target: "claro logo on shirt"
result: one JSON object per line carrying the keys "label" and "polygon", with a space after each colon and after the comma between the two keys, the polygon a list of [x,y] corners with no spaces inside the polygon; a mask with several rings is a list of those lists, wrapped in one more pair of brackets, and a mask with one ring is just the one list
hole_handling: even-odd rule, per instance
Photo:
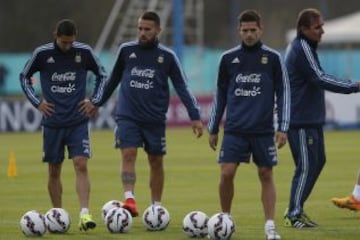
{"label": "claro logo on shirt", "polygon": [[68,86],[61,86],[55,85],[51,86],[51,91],[54,93],[70,93],[76,90],[75,85],[76,84],[73,84],[69,83]]}
{"label": "claro logo on shirt", "polygon": [[71,83],[71,82],[76,80],[76,72],[69,72],[61,73],[54,72],[51,78],[51,81],[54,82],[58,83],[63,82],[69,82],[67,86],[52,85],[51,88],[51,92],[56,93],[70,93],[76,90],[75,83]]}
{"label": "claro logo on shirt", "polygon": [[248,90],[246,89],[240,88],[236,88],[234,92],[235,96],[241,96],[250,97],[254,97],[258,95],[259,94],[261,94],[260,87],[255,87],[254,85],[253,89]]}
{"label": "claro logo on shirt", "polygon": [[245,90],[244,86],[249,84],[250,86],[251,87],[251,85],[258,84],[261,82],[261,74],[252,73],[247,75],[239,74],[236,77],[235,82],[242,85],[235,89],[234,94],[235,96],[254,97],[261,93],[261,88],[256,86],[252,86],[252,88],[247,88]]}
{"label": "claro logo on shirt", "polygon": [[149,79],[153,79],[155,75],[155,70],[151,69],[139,69],[136,67],[135,67],[131,69],[131,76],[134,76],[139,77],[144,79],[136,80],[130,80],[130,87],[134,88],[143,89],[147,90],[153,88],[153,81]]}
{"label": "claro logo on shirt", "polygon": [[147,90],[151,88],[153,88],[153,82],[149,80],[148,80],[145,82],[140,82],[135,80],[131,80],[130,83],[130,87],[142,89],[146,89]]}

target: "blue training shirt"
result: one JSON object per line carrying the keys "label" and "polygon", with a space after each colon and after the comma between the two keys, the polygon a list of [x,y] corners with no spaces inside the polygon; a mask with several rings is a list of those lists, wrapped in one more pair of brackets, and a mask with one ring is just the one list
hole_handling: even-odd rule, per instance
{"label": "blue training shirt", "polygon": [[328,90],[334,92],[347,94],[357,92],[359,91],[357,83],[351,82],[353,81],[335,77],[325,73],[320,65],[319,59],[316,50],[317,46],[317,42],[311,41],[301,34],[298,34],[296,38],[288,45],[285,56],[285,63],[289,74],[291,93],[291,113],[290,128],[315,127],[321,127],[325,122],[325,99],[324,90]]}
{"label": "blue training shirt", "polygon": [[290,93],[288,76],[283,62],[278,52],[259,42],[256,46],[248,47],[244,45],[240,45],[223,53],[220,60],[217,84],[217,90],[214,99],[211,113],[208,128],[210,134],[217,134],[219,130],[219,125],[226,107],[226,116],[224,130],[226,132],[245,134],[269,134],[274,133],[274,111],[277,111],[278,123],[278,130],[284,132],[288,131],[290,114]]}
{"label": "blue training shirt", "polygon": [[[43,99],[50,103],[53,103],[55,112],[49,117],[43,117],[42,124],[49,127],[64,127],[71,126],[88,121],[88,117],[79,112],[79,103],[86,98],[86,93],[87,77],[88,71],[92,71],[96,75],[95,88],[91,100],[94,105],[97,105],[103,94],[106,78],[106,73],[104,67],[100,64],[91,47],[83,43],[78,42],[74,42],[71,49],[66,52],[62,52],[54,42],[37,47],[34,51],[31,58],[29,59],[20,75],[20,80],[21,86],[26,96],[33,106],[37,108]],[[40,73],[40,80],[42,96],[37,96],[33,87],[33,84],[30,79],[36,71]]]}
{"label": "blue training shirt", "polygon": [[187,79],[178,59],[173,51],[157,42],[152,47],[141,47],[137,40],[120,45],[114,67],[109,77],[101,104],[105,102],[120,83],[117,105],[115,115],[115,119],[127,119],[149,123],[165,122],[170,98],[169,77],[176,91],[186,108],[189,116],[191,120],[200,120],[200,112],[198,104],[195,98],[190,91],[187,85]]}

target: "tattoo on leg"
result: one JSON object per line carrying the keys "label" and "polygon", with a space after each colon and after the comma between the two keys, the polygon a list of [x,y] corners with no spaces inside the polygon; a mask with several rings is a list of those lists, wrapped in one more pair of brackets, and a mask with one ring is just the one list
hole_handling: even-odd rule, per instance
{"label": "tattoo on leg", "polygon": [[122,172],[121,175],[122,180],[123,184],[130,185],[134,185],[136,180],[136,174],[132,172]]}

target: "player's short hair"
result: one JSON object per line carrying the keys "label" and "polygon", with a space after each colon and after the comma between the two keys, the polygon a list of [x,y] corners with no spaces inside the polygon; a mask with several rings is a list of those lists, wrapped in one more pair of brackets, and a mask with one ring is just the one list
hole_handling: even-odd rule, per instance
{"label": "player's short hair", "polygon": [[56,25],[56,35],[59,36],[73,36],[77,34],[77,30],[76,25],[74,21],[70,19],[62,19],[64,20],[60,20]]}
{"label": "player's short hair", "polygon": [[297,31],[300,32],[302,27],[306,27],[306,28],[310,27],[313,21],[321,17],[321,13],[319,10],[312,8],[306,8],[308,9],[304,9],[298,14],[297,23]]}
{"label": "player's short hair", "polygon": [[250,9],[248,10],[244,10],[244,11],[240,13],[238,17],[239,24],[240,26],[242,22],[256,22],[259,27],[261,27],[261,15],[255,10]]}
{"label": "player's short hair", "polygon": [[154,21],[158,27],[159,25],[160,27],[160,19],[159,15],[155,12],[151,11],[147,11],[143,13],[140,17],[140,19]]}

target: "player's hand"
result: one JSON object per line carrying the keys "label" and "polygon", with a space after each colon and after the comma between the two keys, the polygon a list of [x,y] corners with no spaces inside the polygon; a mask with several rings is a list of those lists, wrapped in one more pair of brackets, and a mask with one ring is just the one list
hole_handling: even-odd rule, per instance
{"label": "player's hand", "polygon": [[37,82],[37,79],[34,77],[30,77],[30,84],[33,86],[35,86]]}
{"label": "player's hand", "polygon": [[94,109],[90,110],[91,111],[87,113],[87,116],[90,118],[95,118],[97,116],[98,112],[98,107],[95,106]]}
{"label": "player's hand", "polygon": [[210,134],[209,139],[209,145],[211,148],[212,149],[215,151],[216,151],[216,149],[218,141],[218,134]]}
{"label": "player's hand", "polygon": [[79,103],[79,112],[85,115],[86,115],[91,118],[95,117],[98,111],[98,107],[96,107],[89,99],[85,99]]}
{"label": "player's hand", "polygon": [[200,138],[203,134],[203,125],[201,121],[202,120],[193,120],[192,123],[192,127],[193,133],[197,136],[195,137]]}
{"label": "player's hand", "polygon": [[286,144],[287,140],[287,136],[285,132],[279,132],[281,131],[277,132],[276,131],[275,137],[275,141],[276,139],[277,146],[279,149],[283,147]]}
{"label": "player's hand", "polygon": [[54,109],[55,105],[51,103],[48,103],[44,98],[40,104],[37,109],[42,113],[45,118],[46,118],[52,115],[55,111]]}

